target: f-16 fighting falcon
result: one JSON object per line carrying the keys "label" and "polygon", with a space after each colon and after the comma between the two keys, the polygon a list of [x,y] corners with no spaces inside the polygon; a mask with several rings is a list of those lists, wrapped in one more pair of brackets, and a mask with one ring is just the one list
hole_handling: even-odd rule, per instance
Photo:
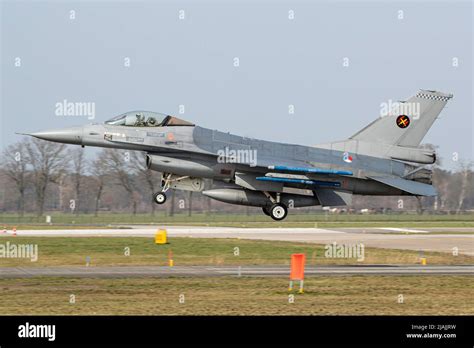
{"label": "f-16 fighting falcon", "polygon": [[[101,124],[93,124],[57,130],[50,130],[29,134],[37,138],[62,143],[142,151],[145,155],[148,168],[162,173],[161,190],[153,194],[155,204],[165,204],[168,189],[196,191],[213,199],[233,204],[261,207],[263,212],[275,220],[283,220],[287,215],[289,208],[313,206],[338,206],[351,204],[352,194],[365,195],[390,195],[433,196],[437,193],[432,185],[430,165],[436,161],[436,155],[433,150],[420,146],[421,141],[452,95],[434,91],[420,90],[415,96],[401,102],[361,130],[345,140],[310,146],[296,145],[253,139],[204,128],[173,116],[147,111],[134,111],[119,115]],[[204,185],[211,179],[212,185]]]}

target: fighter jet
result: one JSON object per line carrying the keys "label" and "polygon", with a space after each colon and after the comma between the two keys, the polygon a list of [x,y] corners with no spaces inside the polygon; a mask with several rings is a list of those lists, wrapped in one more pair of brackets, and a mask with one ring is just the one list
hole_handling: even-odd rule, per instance
{"label": "fighter jet", "polygon": [[[261,207],[263,213],[278,221],[286,218],[288,209],[318,205],[332,207],[351,204],[352,195],[397,196],[401,195],[418,196],[433,196],[437,194],[432,184],[432,171],[430,165],[436,162],[436,152],[419,144],[452,95],[430,90],[421,90],[411,98],[399,102],[387,112],[347,139],[313,146],[307,146],[274,142],[249,138],[201,127],[177,117],[149,111],[133,111],[122,114],[100,124],[95,124],[28,134],[37,138],[60,143],[141,151],[145,153],[148,169],[163,173],[160,191],[153,193],[153,201],[160,205],[166,203],[166,193],[171,189],[200,192],[204,195],[216,200],[232,204]],[[205,185],[211,178],[212,186]]]}

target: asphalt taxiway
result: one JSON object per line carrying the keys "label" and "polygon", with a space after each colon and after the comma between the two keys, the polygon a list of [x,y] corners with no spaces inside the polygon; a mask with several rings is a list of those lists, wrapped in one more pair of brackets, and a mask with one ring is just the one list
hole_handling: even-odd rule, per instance
{"label": "asphalt taxiway", "polygon": [[[143,277],[149,276],[156,277],[199,277],[222,276],[289,276],[290,270],[289,265],[276,265],[272,266],[176,266],[172,267],[160,266],[106,266],[46,267],[0,267],[0,278],[23,278],[43,276],[48,277],[69,277],[116,278]],[[355,265],[351,266],[310,266],[305,269],[305,276],[332,275],[449,275],[474,275],[474,266],[469,265],[463,266],[438,266],[396,265]]]}
{"label": "asphalt taxiway", "polygon": [[[335,242],[339,244],[351,244],[362,243],[367,247],[443,252],[452,253],[454,248],[461,254],[474,256],[474,233],[474,228],[392,228],[388,227],[368,228],[254,228],[220,227],[161,226],[160,226],[160,228],[166,228],[169,237],[214,238],[235,238],[259,240],[269,240],[329,244]],[[139,225],[137,226],[126,226],[129,228],[89,229],[49,230],[25,230],[17,231],[17,236],[68,236],[91,237],[153,237],[159,226],[154,227]],[[8,231],[4,236],[12,232]]]}

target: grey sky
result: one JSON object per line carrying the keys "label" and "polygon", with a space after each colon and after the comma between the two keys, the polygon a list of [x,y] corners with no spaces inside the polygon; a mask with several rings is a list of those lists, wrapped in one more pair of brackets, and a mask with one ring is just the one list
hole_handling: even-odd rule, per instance
{"label": "grey sky", "polygon": [[[72,102],[96,102],[96,123],[127,111],[141,109],[173,114],[203,126],[257,138],[309,145],[347,138],[380,115],[380,103],[408,98],[421,88],[452,92],[454,96],[424,141],[439,145],[445,168],[455,168],[451,153],[458,152],[461,159],[473,159],[473,89],[472,85],[473,35],[473,6],[471,1],[401,2],[347,1],[197,1],[115,2],[109,1],[59,2],[3,1],[1,23],[1,102],[1,149],[19,139],[16,131],[35,131],[91,122],[85,117],[55,116],[55,104],[65,99]],[[185,114],[178,115],[179,104],[185,105]],[[179,20],[179,10],[185,10],[185,20]],[[349,67],[343,67],[343,57],[349,57]],[[292,103],[296,113],[290,115],[287,108]],[[130,67],[124,67],[125,57],[130,57]],[[240,67],[234,67],[234,57],[239,57]],[[451,65],[455,56],[459,62],[458,68]],[[16,58],[21,58],[21,67],[15,67]],[[290,9],[294,11],[294,20],[288,18]],[[75,11],[75,19],[70,20],[71,10]],[[397,18],[403,10],[403,20]]]}

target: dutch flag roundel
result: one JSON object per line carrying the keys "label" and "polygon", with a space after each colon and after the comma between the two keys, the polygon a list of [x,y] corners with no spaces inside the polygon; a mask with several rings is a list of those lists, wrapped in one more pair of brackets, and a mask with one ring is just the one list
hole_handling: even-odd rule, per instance
{"label": "dutch flag roundel", "polygon": [[348,152],[344,152],[343,156],[343,160],[347,163],[352,163],[353,158],[352,157]]}

